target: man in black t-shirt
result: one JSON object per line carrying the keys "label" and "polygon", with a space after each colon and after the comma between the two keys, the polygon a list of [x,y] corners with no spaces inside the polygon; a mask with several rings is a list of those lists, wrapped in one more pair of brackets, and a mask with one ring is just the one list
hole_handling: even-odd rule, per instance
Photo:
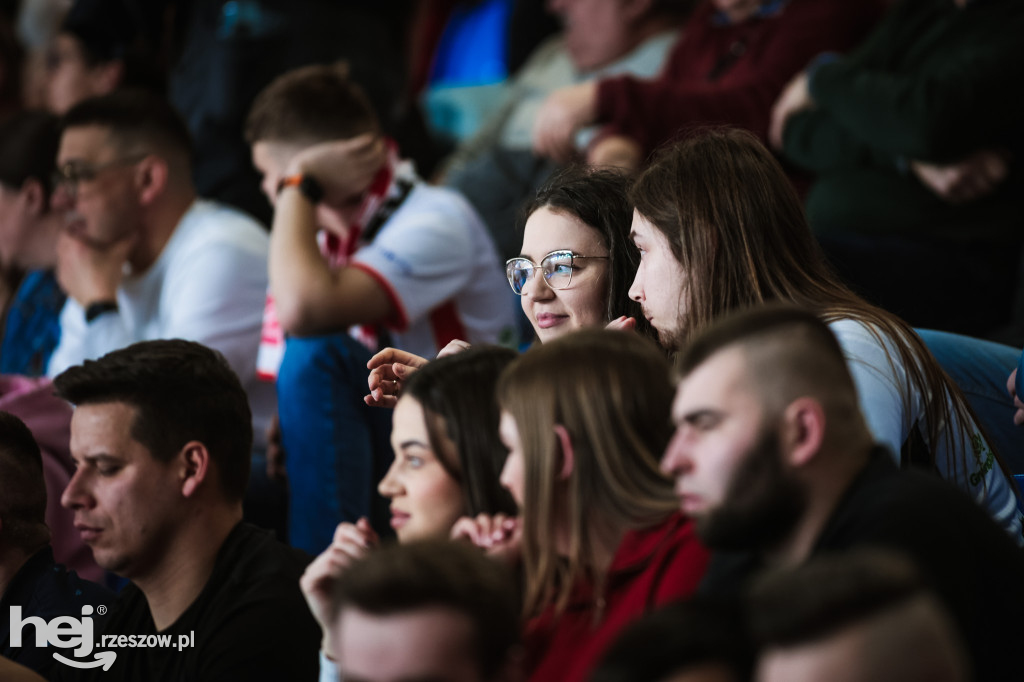
{"label": "man in black t-shirt", "polygon": [[[252,436],[250,411],[241,384],[220,354],[193,342],[173,340],[142,342],[65,371],[54,380],[58,394],[76,406],[71,425],[71,451],[78,468],[62,497],[63,505],[75,511],[75,524],[100,565],[132,581],[117,599],[103,634],[82,638],[80,648],[63,650],[64,677],[109,680],[316,680],[320,632],[299,591],[298,580],[307,562],[302,554],[278,543],[270,534],[242,523],[242,500],[248,478]],[[92,627],[83,617],[83,626],[88,634]]]}
{"label": "man in black t-shirt", "polygon": [[866,546],[897,550],[911,559],[954,618],[967,645],[977,681],[1018,678],[1017,646],[1024,634],[1024,558],[1015,545],[972,500],[937,477],[917,472],[898,472],[885,450],[876,447],[860,410],[854,385],[839,345],[827,327],[814,314],[789,307],[769,307],[731,317],[693,340],[678,360],[682,378],[672,411],[677,430],[663,458],[662,468],[674,476],[683,511],[695,517],[701,538],[715,553],[701,589],[709,593],[737,593],[761,567],[798,565],[815,555]]}

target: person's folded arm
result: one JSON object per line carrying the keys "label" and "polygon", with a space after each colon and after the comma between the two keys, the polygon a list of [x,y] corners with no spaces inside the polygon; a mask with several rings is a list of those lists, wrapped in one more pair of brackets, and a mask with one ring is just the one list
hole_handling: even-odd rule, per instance
{"label": "person's folded arm", "polygon": [[1024,45],[997,41],[993,45],[975,50],[962,50],[931,70],[883,71],[839,60],[818,69],[809,87],[816,106],[828,111],[837,123],[851,135],[892,156],[939,163],[956,161],[981,148],[998,146],[1000,133],[1018,124],[1024,98],[1015,84],[1024,81]]}
{"label": "person's folded arm", "polygon": [[837,122],[830,112],[820,109],[808,109],[793,114],[786,122],[783,134],[783,153],[786,158],[800,168],[815,173],[821,173],[844,168],[859,168],[869,164],[884,165],[900,168],[898,159],[882,152],[853,134]]}

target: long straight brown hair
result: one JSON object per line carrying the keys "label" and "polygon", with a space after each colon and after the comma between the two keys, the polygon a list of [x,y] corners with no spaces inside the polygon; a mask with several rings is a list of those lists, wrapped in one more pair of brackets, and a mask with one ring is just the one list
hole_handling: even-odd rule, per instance
{"label": "long straight brown hair", "polygon": [[[846,286],[833,271],[809,228],[801,203],[780,164],[752,133],[737,129],[719,128],[704,130],[661,151],[633,185],[629,194],[636,211],[664,234],[688,278],[679,304],[685,312],[677,337],[680,346],[724,314],[771,301],[790,302],[815,312],[826,323],[848,318],[863,323],[883,347],[894,374],[905,373],[909,390],[902,395],[905,420],[911,415],[910,387],[916,387],[925,397],[926,437],[933,464],[937,445],[945,438],[951,452],[959,452],[958,461],[950,463],[958,476],[968,481],[967,453],[974,451],[969,435],[971,422],[984,434],[984,430],[963,395],[912,328],[900,318],[865,301]],[[990,439],[986,439],[1011,486],[1015,486],[1011,473]],[[963,438],[954,443],[953,416],[963,425]]]}
{"label": "long straight brown hair", "polygon": [[[595,571],[599,533],[609,529],[620,531],[649,527],[667,518],[680,507],[671,482],[659,469],[659,460],[672,434],[670,415],[673,392],[668,361],[654,342],[632,333],[589,329],[532,348],[506,370],[498,384],[498,402],[515,420],[524,455],[523,556],[525,579],[524,615],[531,618],[553,604],[557,614],[565,608],[575,585],[583,578],[594,581],[596,595],[601,593],[604,577]],[[554,426],[565,427],[573,444],[574,466],[567,483],[559,480],[562,451]],[[568,556],[558,556],[556,538],[559,530],[568,535]]]}

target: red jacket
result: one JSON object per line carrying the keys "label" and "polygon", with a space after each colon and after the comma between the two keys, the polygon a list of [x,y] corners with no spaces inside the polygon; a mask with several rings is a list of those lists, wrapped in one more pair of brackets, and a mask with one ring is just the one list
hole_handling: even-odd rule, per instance
{"label": "red jacket", "polygon": [[779,10],[735,24],[719,23],[711,2],[704,1],[694,12],[668,58],[662,74],[655,80],[639,80],[628,75],[600,81],[597,92],[597,120],[610,124],[606,134],[622,134],[637,141],[648,153],[689,127],[713,124],[727,124],[746,128],[765,140],[773,105],[784,86],[818,54],[827,51],[845,51],[857,45],[881,15],[883,3],[878,0],[788,0]]}
{"label": "red jacket", "polygon": [[695,590],[705,571],[709,553],[695,537],[693,522],[679,514],[673,514],[669,519],[653,527],[627,533],[612,560],[604,593],[604,610],[600,622],[594,623],[595,596],[589,583],[577,585],[566,611],[557,620],[550,608],[527,624],[524,638],[532,682],[583,682],[617,635],[624,627],[655,607],[690,596]]}

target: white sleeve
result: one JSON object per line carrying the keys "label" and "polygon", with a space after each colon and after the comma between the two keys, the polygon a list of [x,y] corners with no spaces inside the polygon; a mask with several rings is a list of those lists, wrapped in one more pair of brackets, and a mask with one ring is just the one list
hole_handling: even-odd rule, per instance
{"label": "white sleeve", "polygon": [[[159,317],[159,329],[148,329],[143,337],[128,327],[120,313],[107,313],[86,324],[82,306],[69,298],[61,314],[61,339],[51,358],[47,374],[52,377],[69,367],[143,340],[179,338],[198,342],[220,351],[245,385],[254,376],[266,290],[267,274],[265,243],[256,240],[244,243],[234,240],[207,241],[173,255],[163,280],[157,310],[152,312]],[[122,308],[127,304],[119,291]]]}
{"label": "white sleeve", "polygon": [[54,377],[70,367],[80,364],[88,359],[95,359],[113,350],[129,345],[135,341],[120,312],[106,312],[90,322],[86,322],[84,308],[69,296],[60,314],[60,341],[51,356],[47,370],[47,376]]}
{"label": "white sleeve", "polygon": [[[923,419],[926,396],[917,390],[908,391],[906,375],[895,348],[889,347],[889,353],[897,367],[892,367],[883,346],[863,324],[848,319],[830,324],[841,345],[858,392],[860,406],[875,440],[885,445],[900,466],[900,451],[914,424]],[[945,424],[939,425],[941,431],[951,431],[953,440],[941,438],[939,443],[926,443],[934,455],[936,468],[941,477],[968,493],[1020,545],[1024,544],[1021,532],[1024,521],[1013,488],[995,459],[991,449],[974,424],[963,425],[958,419],[950,429]],[[909,391],[910,410],[909,414],[902,396]],[[928,428],[922,424],[921,435],[928,439]]]}
{"label": "white sleeve", "polygon": [[905,413],[903,397],[907,386],[894,372],[884,347],[863,324],[850,320],[841,320],[830,325],[842,348],[857,391],[860,407],[875,440],[887,447],[898,465],[901,448],[909,436],[912,423]]}
{"label": "white sleeve", "polygon": [[169,268],[161,298],[161,338],[180,338],[198,342],[220,351],[245,385],[255,373],[267,282],[266,243],[241,244],[226,240],[207,244],[179,255],[173,267]]}
{"label": "white sleeve", "polygon": [[942,438],[938,444],[929,444],[935,453],[936,467],[943,478],[952,482],[972,496],[1012,538],[1020,546],[1024,546],[1022,534],[1024,519],[1019,501],[1010,482],[999,465],[991,448],[973,421],[965,425],[954,413],[953,439]]}
{"label": "white sleeve", "polygon": [[387,291],[397,309],[395,328],[401,331],[465,288],[474,272],[474,238],[467,220],[471,217],[462,211],[440,210],[436,206],[412,213],[396,214],[394,220],[400,219],[399,224],[386,226],[372,243],[359,250],[353,259],[353,265],[369,272]]}

